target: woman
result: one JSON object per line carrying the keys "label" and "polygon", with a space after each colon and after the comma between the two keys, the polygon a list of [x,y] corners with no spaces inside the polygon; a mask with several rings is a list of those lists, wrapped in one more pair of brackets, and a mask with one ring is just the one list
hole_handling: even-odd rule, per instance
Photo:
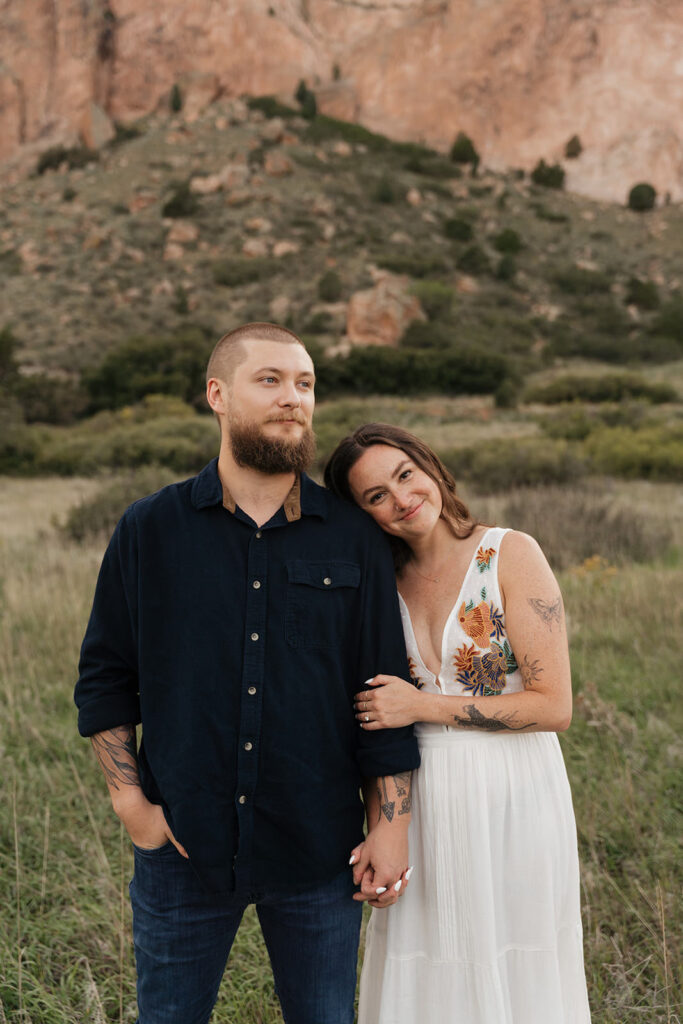
{"label": "woman", "polygon": [[410,836],[412,880],[394,907],[372,912],[361,983],[359,1024],[585,1024],[590,1021],[583,965],[576,833],[570,791],[556,732],[568,728],[571,716],[571,685],[563,607],[558,585],[537,543],[527,535],[477,523],[457,496],[453,477],[426,444],[402,429],[383,424],[368,424],[340,443],[325,469],[326,486],[364,508],[387,533],[392,544],[412,682],[380,674],[355,698],[358,723],[364,729],[394,728],[415,722],[423,763],[413,777],[413,813]]}

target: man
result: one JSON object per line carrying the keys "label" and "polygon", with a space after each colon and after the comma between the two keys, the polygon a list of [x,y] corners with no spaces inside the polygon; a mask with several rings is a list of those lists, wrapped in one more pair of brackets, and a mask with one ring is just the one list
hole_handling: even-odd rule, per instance
{"label": "man", "polygon": [[[134,503],[123,516],[105,553],[82,651],[76,694],[81,734],[92,737],[116,811],[135,846],[135,872],[131,890],[138,983],[139,1024],[204,1024],[209,1020],[228,955],[246,905],[255,903],[268,948],[285,1020],[294,1024],[352,1024],[361,901],[381,907],[395,900],[406,881],[409,772],[420,760],[411,730],[364,731],[355,720],[352,698],[364,681],[380,672],[408,676],[391,559],[383,537],[367,516],[316,485],[303,473],[313,454],[314,367],[308,353],[293,332],[271,324],[248,324],[224,335],[214,350],[207,370],[207,398],[222,427],[219,456],[196,477]],[[369,834],[350,874],[348,854],[362,839],[361,780],[368,795]],[[137,751],[136,724],[143,723],[143,742]]]}

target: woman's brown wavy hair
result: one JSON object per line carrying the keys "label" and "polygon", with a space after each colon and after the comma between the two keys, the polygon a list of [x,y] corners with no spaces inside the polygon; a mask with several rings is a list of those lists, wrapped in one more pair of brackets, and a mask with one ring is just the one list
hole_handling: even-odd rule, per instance
{"label": "woman's brown wavy hair", "polygon": [[[435,482],[440,491],[443,505],[441,515],[455,537],[462,539],[470,536],[479,521],[473,518],[468,508],[456,493],[456,482],[453,476],[430,447],[416,436],[400,427],[382,423],[370,423],[362,426],[339,443],[327,462],[324,472],[324,481],[327,488],[339,497],[354,502],[349,482],[349,472],[368,448],[378,445],[386,445],[402,451]],[[412,556],[411,548],[400,538],[388,535],[393,554],[396,571],[399,573]]]}

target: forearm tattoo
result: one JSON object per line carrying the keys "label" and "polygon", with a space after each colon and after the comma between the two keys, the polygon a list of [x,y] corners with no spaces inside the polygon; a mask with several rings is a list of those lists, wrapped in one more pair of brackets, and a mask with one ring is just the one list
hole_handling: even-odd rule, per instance
{"label": "forearm tattoo", "polygon": [[453,719],[458,726],[466,728],[475,728],[487,731],[517,731],[534,726],[536,722],[528,722],[516,725],[517,717],[517,712],[504,713],[499,711],[490,717],[486,716],[474,705],[467,705],[464,709],[467,716],[454,715]]}
{"label": "forearm tattoo", "polygon": [[531,689],[538,680],[543,670],[540,666],[538,660],[530,661],[526,654],[520,666],[520,671],[525,689]]}
{"label": "forearm tattoo", "polygon": [[384,815],[390,823],[394,817],[395,802],[389,800],[386,782],[386,779],[383,777],[379,779],[380,785],[377,790],[380,805],[379,820]]}
{"label": "forearm tattoo", "polygon": [[561,627],[562,600],[560,595],[553,604],[539,598],[527,598],[528,602],[534,611],[541,619],[552,633],[554,623],[557,623]]}
{"label": "forearm tattoo", "polygon": [[398,810],[398,816],[411,812],[412,805],[411,788],[411,772],[405,772],[393,776],[394,782],[396,786],[397,796],[401,798],[401,804]]}
{"label": "forearm tattoo", "polygon": [[136,735],[134,726],[122,726],[97,734],[90,738],[105,776],[108,785],[117,790],[122,786],[129,786],[140,787],[138,769]]}
{"label": "forearm tattoo", "polygon": [[379,821],[383,815],[391,823],[395,813],[399,816],[410,813],[412,805],[411,790],[411,772],[403,772],[390,777],[393,781],[396,791],[396,795],[401,801],[396,811],[396,800],[392,800],[389,796],[386,777],[382,777],[378,780],[377,793],[379,801]]}

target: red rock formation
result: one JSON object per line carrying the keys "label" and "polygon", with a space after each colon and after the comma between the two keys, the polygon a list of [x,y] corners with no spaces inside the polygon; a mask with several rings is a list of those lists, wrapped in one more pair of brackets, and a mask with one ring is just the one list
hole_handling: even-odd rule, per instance
{"label": "red rock formation", "polygon": [[33,0],[11,3],[0,4],[0,161],[27,147],[76,139],[92,100],[115,120],[130,121],[158,107],[176,82],[186,89],[189,113],[219,95],[278,93],[289,99],[300,77],[315,89],[320,109],[399,138],[419,139],[446,149],[459,129],[469,133],[487,165],[532,167],[539,158],[562,160],[566,140],[578,133],[584,148],[580,158],[566,163],[568,187],[591,195],[623,201],[632,183],[646,179],[675,199],[683,198],[683,4],[678,0],[356,0],[115,0],[89,4],[66,0],[59,5]]}

